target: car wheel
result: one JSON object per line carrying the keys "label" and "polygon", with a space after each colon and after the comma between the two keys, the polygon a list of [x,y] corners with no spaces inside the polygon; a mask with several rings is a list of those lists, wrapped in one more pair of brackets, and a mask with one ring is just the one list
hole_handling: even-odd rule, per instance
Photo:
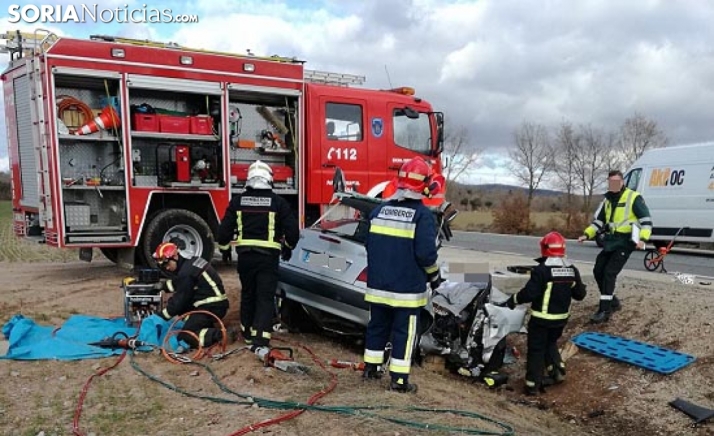
{"label": "car wheel", "polygon": [[172,242],[177,245],[182,256],[188,258],[198,256],[210,261],[214,254],[215,246],[211,229],[204,219],[194,212],[181,209],[168,209],[159,212],[152,217],[143,235],[141,246],[142,256],[150,267],[156,267],[152,255],[157,246],[163,242]]}
{"label": "car wheel", "polygon": [[317,332],[316,323],[309,315],[302,304],[282,297],[278,297],[279,303],[279,315],[281,324],[287,328],[290,333],[302,333]]}

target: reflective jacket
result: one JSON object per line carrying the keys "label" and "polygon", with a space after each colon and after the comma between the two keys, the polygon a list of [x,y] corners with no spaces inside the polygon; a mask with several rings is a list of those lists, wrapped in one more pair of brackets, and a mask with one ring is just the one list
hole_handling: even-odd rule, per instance
{"label": "reflective jacket", "polygon": [[167,281],[165,287],[167,291],[173,293],[167,304],[166,308],[162,311],[162,316],[167,319],[177,315],[182,315],[193,310],[211,310],[211,307],[222,306],[227,308],[229,304],[221,278],[212,266],[204,259],[200,257],[195,257],[188,259],[179,256],[177,268],[175,277]]}
{"label": "reflective jacket", "polygon": [[591,224],[584,231],[585,235],[592,240],[599,231],[605,231],[605,237],[604,241],[606,250],[614,250],[620,248],[634,248],[634,244],[631,240],[632,224],[636,222],[640,230],[639,239],[645,241],[650,239],[652,231],[652,221],[649,210],[640,194],[628,188],[624,188],[619,193],[607,192]]}
{"label": "reflective jacket", "polygon": [[299,230],[297,218],[293,214],[287,201],[269,189],[259,189],[247,188],[244,193],[233,196],[218,229],[217,240],[220,250],[228,249],[233,238],[237,234],[236,248],[239,252],[253,249],[268,253],[280,254],[281,242],[283,238],[290,249],[294,248],[299,238]]}
{"label": "reflective jacket", "polygon": [[427,304],[427,274],[438,271],[437,260],[437,223],[431,211],[420,200],[406,199],[401,201],[391,200],[374,209],[369,216],[370,224],[366,243],[367,255],[367,289],[365,297],[366,302],[383,304],[394,307],[421,307]]}
{"label": "reflective jacket", "polygon": [[532,271],[529,279],[524,288],[512,297],[514,304],[532,303],[530,309],[532,322],[552,326],[564,325],[569,317],[571,299],[582,301],[586,295],[586,288],[581,279],[578,269],[565,258],[553,257],[535,259],[540,263]]}

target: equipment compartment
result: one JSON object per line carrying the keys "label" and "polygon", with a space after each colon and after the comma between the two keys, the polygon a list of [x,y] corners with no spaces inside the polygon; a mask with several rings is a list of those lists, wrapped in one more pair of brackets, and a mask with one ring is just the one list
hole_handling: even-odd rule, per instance
{"label": "equipment compartment", "polygon": [[125,242],[129,240],[128,236],[126,202],[125,191],[99,186],[94,187],[85,186],[74,189],[65,189],[63,193],[65,219],[66,243],[79,243],[93,241],[116,242]]}
{"label": "equipment compartment", "polygon": [[[133,185],[139,187],[220,187],[225,185],[222,163],[222,151],[220,133],[221,105],[221,96],[212,93],[204,94],[205,89],[197,88],[195,92],[191,92],[191,81],[176,83],[176,91],[161,89],[151,89],[140,86],[129,89],[129,98],[132,115],[135,121],[131,136],[133,171]],[[139,84],[149,79],[137,79]],[[221,86],[215,85],[219,91]]]}
{"label": "equipment compartment", "polygon": [[260,160],[273,167],[275,191],[281,194],[296,194],[298,185],[295,147],[297,143],[298,101],[296,96],[260,93],[233,89],[229,85],[229,102],[228,125],[230,148],[231,180],[232,192],[239,192],[243,190],[247,181],[247,167],[256,160]]}
{"label": "equipment compartment", "polygon": [[62,211],[64,215],[65,241],[68,245],[92,242],[125,242],[129,240],[127,221],[127,205],[124,164],[124,157],[122,153],[122,109],[120,103],[121,86],[118,78],[100,71],[86,71],[75,74],[54,71],[55,116],[56,134],[58,141],[58,164],[60,170]]}

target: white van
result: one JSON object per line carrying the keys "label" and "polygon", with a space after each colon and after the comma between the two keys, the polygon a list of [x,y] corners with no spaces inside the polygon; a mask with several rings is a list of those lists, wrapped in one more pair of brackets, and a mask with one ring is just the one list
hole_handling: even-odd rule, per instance
{"label": "white van", "polygon": [[635,162],[625,175],[626,186],[641,193],[650,211],[654,227],[651,241],[657,246],[664,246],[681,230],[674,243],[714,243],[714,142],[676,146],[648,150]]}

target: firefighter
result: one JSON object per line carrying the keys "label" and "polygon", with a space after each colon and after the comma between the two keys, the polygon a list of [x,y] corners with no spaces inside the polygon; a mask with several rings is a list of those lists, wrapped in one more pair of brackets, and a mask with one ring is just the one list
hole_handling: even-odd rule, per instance
{"label": "firefighter", "polygon": [[557,341],[561,336],[569,317],[571,299],[582,301],[586,295],[586,288],[581,279],[578,269],[566,259],[566,242],[563,236],[557,232],[550,232],[541,239],[540,244],[542,257],[536,259],[538,265],[532,270],[530,278],[522,290],[508,299],[504,305],[513,310],[517,304],[531,303],[530,311],[531,315],[528,326],[527,353],[527,366],[525,382],[525,394],[534,395],[543,391],[544,371],[547,367],[550,380],[556,383],[562,382],[565,377],[565,366],[557,347]]}
{"label": "firefighter", "polygon": [[369,218],[370,224],[366,245],[368,265],[367,270],[367,287],[365,299],[370,304],[370,318],[367,328],[364,358],[365,364],[363,379],[380,379],[384,359],[385,347],[390,338],[392,346],[389,370],[391,378],[389,388],[398,392],[416,392],[418,386],[409,382],[412,355],[416,347],[420,312],[427,303],[427,282],[435,290],[442,281],[437,261],[437,223],[432,213],[422,202],[428,189],[434,190],[431,168],[422,158],[415,158],[403,164],[398,174],[397,191],[384,203],[371,212]]}
{"label": "firefighter", "polygon": [[299,229],[298,222],[286,200],[272,191],[273,176],[272,168],[258,159],[249,168],[245,193],[233,196],[219,226],[217,240],[219,247],[222,251],[230,250],[230,243],[236,234],[236,250],[238,254],[237,271],[242,284],[240,313],[241,329],[245,341],[257,353],[262,352],[261,347],[269,347],[274,315],[279,259],[288,261],[299,237]]}
{"label": "firefighter", "polygon": [[[620,310],[621,304],[614,294],[617,276],[626,264],[632,252],[636,249],[644,249],[646,241],[650,238],[652,230],[652,222],[649,210],[642,196],[637,192],[625,187],[622,172],[615,170],[608,173],[608,190],[591,224],[584,230],[584,234],[577,239],[581,243],[587,239],[592,239],[600,232],[605,232],[603,249],[597,256],[593,272],[600,294],[599,306],[596,313],[591,317],[591,322],[596,323],[607,322],[614,311]],[[636,244],[632,239],[633,225],[639,228],[639,239]]]}
{"label": "firefighter", "polygon": [[[153,256],[160,268],[168,272],[173,278],[167,281],[164,286],[165,291],[173,294],[169,299],[165,309],[159,314],[166,320],[197,310],[210,312],[221,320],[226,314],[229,307],[229,302],[221,278],[211,264],[201,257],[193,257],[188,259],[180,255],[177,245],[170,242],[164,242],[157,247]],[[222,333],[220,329],[215,328],[215,318],[207,314],[197,313],[188,316],[182,329],[194,333],[198,338],[198,343],[193,335],[181,332],[178,337],[193,348],[207,347],[222,341]]]}

